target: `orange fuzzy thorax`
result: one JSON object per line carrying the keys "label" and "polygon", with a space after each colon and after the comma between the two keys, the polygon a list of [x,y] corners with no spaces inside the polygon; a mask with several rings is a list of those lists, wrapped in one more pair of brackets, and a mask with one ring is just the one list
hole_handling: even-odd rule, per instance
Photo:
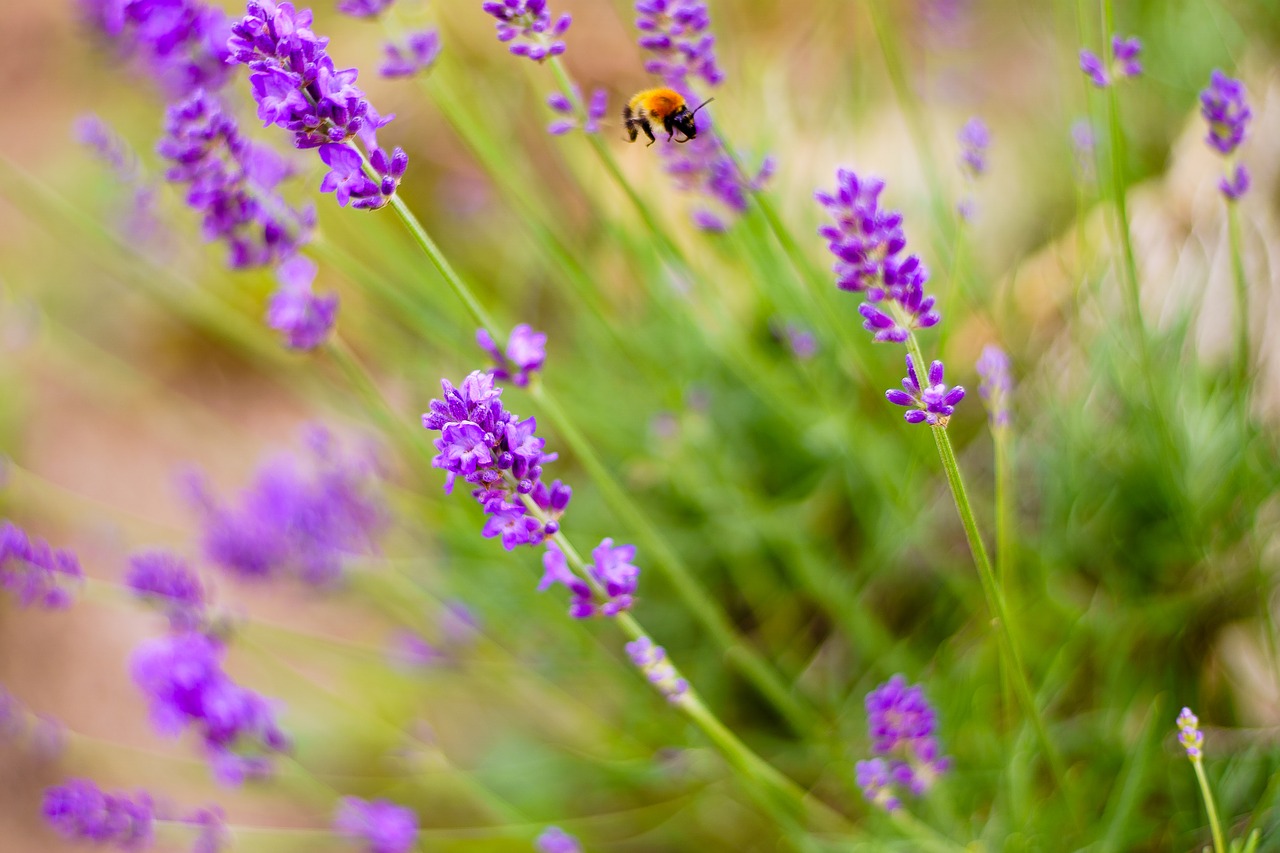
{"label": "orange fuzzy thorax", "polygon": [[648,115],[661,121],[678,110],[685,105],[684,98],[675,90],[668,88],[655,88],[642,91],[631,98],[629,105],[633,111],[639,115]]}

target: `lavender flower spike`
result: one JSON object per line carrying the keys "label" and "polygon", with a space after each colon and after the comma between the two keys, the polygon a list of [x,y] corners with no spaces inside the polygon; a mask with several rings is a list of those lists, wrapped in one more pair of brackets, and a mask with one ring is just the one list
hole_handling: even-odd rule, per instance
{"label": "lavender flower spike", "polygon": [[485,329],[479,329],[476,334],[477,344],[494,358],[495,366],[491,372],[496,380],[509,381],[520,387],[526,386],[532,374],[540,370],[545,362],[547,336],[543,333],[534,331],[528,324],[520,324],[513,329],[504,354]]}
{"label": "lavender flower spike", "polygon": [[536,838],[534,846],[537,853],[582,853],[582,849],[575,837],[554,826],[549,826]]}
{"label": "lavender flower spike", "polygon": [[936,726],[935,714],[918,685],[908,686],[902,675],[896,675],[866,695],[866,708],[873,751],[880,757],[867,762],[860,762],[857,768],[858,782],[868,799],[891,811],[901,805],[894,791],[904,788],[917,796],[926,792],[941,774],[949,768],[949,759],[942,756],[934,733]]}
{"label": "lavender flower spike", "polygon": [[930,365],[927,385],[921,386],[912,357],[909,353],[906,357],[907,376],[903,381],[903,390],[892,389],[886,392],[886,399],[893,404],[911,408],[903,417],[909,423],[927,423],[931,426],[946,427],[956,405],[964,398],[965,390],[960,386],[948,389],[944,382],[944,368],[941,361],[935,361]]}
{"label": "lavender flower spike", "polygon": [[[546,128],[551,135],[563,135],[579,126],[579,122],[574,116],[574,106],[572,101],[563,94],[557,92],[547,97],[547,104],[558,117]],[[600,123],[606,114],[608,106],[608,92],[599,88],[594,90],[586,108],[586,121],[581,125],[585,133],[598,133],[601,127]],[[575,88],[575,94],[581,99],[581,94]]]}
{"label": "lavender flower spike", "polygon": [[279,266],[276,271],[280,286],[270,299],[267,316],[268,325],[283,334],[287,346],[292,349],[312,350],[324,343],[336,321],[338,295],[316,296],[312,291],[312,283],[317,271],[316,263],[299,254]]}
{"label": "lavender flower spike", "polygon": [[24,608],[34,605],[47,609],[60,609],[69,606],[72,600],[71,588],[83,579],[83,573],[75,554],[67,550],[53,548],[44,540],[30,537],[20,528],[5,520],[0,526],[0,588],[16,593],[20,604]]}
{"label": "lavender flower spike", "polygon": [[975,367],[980,377],[979,394],[988,410],[990,421],[993,428],[1007,427],[1010,421],[1009,396],[1012,390],[1012,377],[1009,356],[997,345],[986,345]]}
{"label": "lavender flower spike", "polygon": [[353,797],[345,797],[340,802],[333,824],[335,829],[345,835],[361,842],[364,853],[408,853],[416,844],[418,829],[418,818],[414,811],[385,800],[366,801]]}
{"label": "lavender flower spike", "polygon": [[664,648],[655,644],[646,636],[626,644],[625,648],[633,664],[638,667],[654,687],[673,704],[678,704],[689,690],[689,683],[679,675],[667,657]]}
{"label": "lavender flower spike", "polygon": [[1195,762],[1202,760],[1203,754],[1202,750],[1205,737],[1199,727],[1199,721],[1196,715],[1188,708],[1184,706],[1176,721],[1179,728],[1179,741],[1186,751],[1188,758]]}
{"label": "lavender flower spike", "polygon": [[496,19],[497,38],[502,42],[513,42],[509,48],[510,53],[541,62],[550,57],[564,54],[567,44],[560,38],[572,23],[571,15],[565,14],[553,21],[545,0],[487,0],[483,4],[483,11]]}
{"label": "lavender flower spike", "polygon": [[[292,132],[295,148],[321,148],[321,157],[332,170],[325,178],[325,192],[346,188],[339,202],[355,196],[359,208],[375,209],[386,205],[395,191],[407,165],[407,155],[398,147],[389,155],[378,146],[375,132],[391,120],[381,118],[356,84],[357,69],[337,70],[327,52],[328,39],[311,32],[311,10],[296,11],[290,3],[271,0],[248,0],[245,17],[233,26],[228,45],[232,61],[247,65],[260,119]],[[349,146],[357,139],[367,148],[369,164],[380,180],[374,181],[363,174],[358,152]]]}
{"label": "lavender flower spike", "polygon": [[662,78],[666,82],[679,88],[684,88],[690,75],[696,76],[709,86],[719,85],[725,77],[718,66],[714,50],[715,38],[709,33],[710,18],[705,0],[637,0],[635,7],[637,15],[636,26],[641,32],[639,47],[649,52],[651,57],[645,64],[645,70]]}
{"label": "lavender flower spike", "polygon": [[957,137],[962,149],[961,160],[962,167],[969,176],[976,177],[981,175],[986,171],[987,165],[986,154],[990,144],[990,132],[986,124],[979,117],[973,117],[960,130]]}
{"label": "lavender flower spike", "polygon": [[[548,486],[541,478],[544,463],[556,460],[556,455],[542,452],[546,442],[536,435],[536,421],[532,418],[522,421],[504,408],[499,398],[503,390],[495,387],[493,374],[476,370],[457,387],[442,379],[443,398],[431,401],[430,412],[423,415],[423,427],[440,433],[434,444],[439,451],[432,464],[447,471],[445,490],[450,492],[458,477],[476,486],[471,495],[481,504],[489,517],[482,533],[486,538],[499,537],[509,551],[520,545],[536,545],[559,530],[558,519],[569,502],[571,491],[557,480]],[[541,512],[541,520],[530,514],[524,500],[526,495]]]}
{"label": "lavender flower spike", "polygon": [[1112,59],[1109,64],[1089,50],[1080,50],[1080,68],[1097,88],[1107,88],[1120,79],[1139,76],[1144,68],[1138,58],[1142,45],[1137,37],[1124,38],[1115,34],[1111,44]]}
{"label": "lavender flower spike", "polygon": [[163,551],[151,551],[137,554],[131,559],[126,584],[135,595],[158,608],[169,618],[171,626],[177,631],[198,627],[204,619],[206,605],[205,592],[199,579],[178,555]]}
{"label": "lavender flower spike", "polygon": [[[1201,113],[1210,127],[1205,141],[1219,153],[1230,158],[1244,140],[1252,113],[1246,101],[1243,84],[1215,69],[1212,74],[1210,85],[1200,93]],[[1228,173],[1219,182],[1220,190],[1228,200],[1235,201],[1246,193],[1250,185],[1250,176],[1243,164],[1233,164],[1228,160]]]}
{"label": "lavender flower spike", "polygon": [[389,8],[395,0],[340,0],[337,4],[337,11],[350,16],[360,18],[371,18],[376,17]]}
{"label": "lavender flower spike", "polygon": [[139,851],[148,848],[153,841],[154,807],[151,797],[143,791],[131,796],[125,793],[106,794],[89,780],[74,779],[45,791],[42,812],[45,819],[60,835],[71,840],[80,840],[109,845],[125,851]]}
{"label": "lavender flower spike", "polygon": [[387,43],[384,47],[387,58],[380,70],[381,76],[390,78],[415,76],[431,68],[440,54],[442,47],[439,30],[432,28],[408,34],[404,48],[394,43]]}

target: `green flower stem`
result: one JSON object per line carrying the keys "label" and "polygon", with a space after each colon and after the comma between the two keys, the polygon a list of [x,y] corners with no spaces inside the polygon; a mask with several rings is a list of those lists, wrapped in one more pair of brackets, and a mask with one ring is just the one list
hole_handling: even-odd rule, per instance
{"label": "green flower stem", "polygon": [[1213,795],[1201,759],[1193,758],[1191,760],[1206,808],[1208,816],[1215,849],[1215,853],[1228,853],[1228,847],[1219,820]]}
{"label": "green flower stem", "polygon": [[992,428],[994,455],[995,481],[996,573],[1002,591],[1007,598],[1010,594],[1014,557],[1014,526],[1013,509],[1015,505],[1013,467],[1011,461],[1011,431],[1007,425],[997,425]]}
{"label": "green flower stem", "polygon": [[[769,764],[746,745],[706,706],[694,687],[690,687],[672,704],[698,726],[735,769],[757,789],[758,798],[786,828],[794,829],[794,819],[806,817],[819,827],[829,830],[844,830],[848,828],[847,820],[816,799],[808,796],[804,790]],[[587,568],[587,564],[563,532],[557,532],[552,538],[576,574],[588,583],[597,594],[604,597],[604,590]],[[655,644],[651,636],[630,613],[623,612],[612,620],[630,641],[646,639]],[[529,496],[521,496],[529,512],[545,521],[545,515]],[[672,665],[677,677],[681,677],[678,670]]]}
{"label": "green flower stem", "polygon": [[1243,260],[1242,237],[1238,206],[1235,201],[1227,200],[1228,238],[1235,289],[1237,316],[1236,341],[1237,345],[1236,367],[1240,393],[1245,403],[1243,416],[1247,424],[1250,379],[1252,375],[1249,314],[1249,287]]}
{"label": "green flower stem", "polygon": [[[719,609],[681,561],[677,559],[641,511],[599,459],[584,436],[545,389],[536,383],[532,387],[534,397],[551,415],[557,426],[595,480],[610,503],[628,525],[633,526],[651,549],[684,602],[709,631],[712,641],[722,648],[727,658],[771,702],[799,734],[811,729],[814,714],[798,701],[780,677],[759,654],[743,643]],[[391,205],[417,243],[468,310],[477,324],[488,331],[495,340],[502,339],[496,325],[409,208],[397,193],[391,200]]]}
{"label": "green flower stem", "polygon": [[[1011,624],[1004,595],[996,578],[972,509],[949,435],[944,425],[931,428],[941,461],[980,579],[991,616],[996,623],[998,642],[1019,700],[1037,736],[1056,784],[1078,821],[1079,813],[1072,793],[1066,782],[1065,769],[1057,749],[1049,735],[1028,680]],[[913,334],[908,340],[908,345],[918,373],[928,370],[916,338]]]}
{"label": "green flower stem", "polygon": [[908,838],[913,840],[919,844],[921,848],[942,853],[962,853],[971,849],[947,838],[917,819],[904,809],[900,808],[890,813],[890,818],[895,826]]}

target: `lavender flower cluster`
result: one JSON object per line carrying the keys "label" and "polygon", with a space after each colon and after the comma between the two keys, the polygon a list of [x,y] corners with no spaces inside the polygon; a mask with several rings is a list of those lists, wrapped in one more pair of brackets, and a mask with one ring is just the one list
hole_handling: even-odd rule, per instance
{"label": "lavender flower cluster", "polygon": [[[574,114],[574,105],[572,100],[562,93],[555,93],[547,97],[547,104],[559,117],[548,126],[547,131],[552,135],[563,135],[578,127],[579,123]],[[598,133],[601,127],[600,123],[606,114],[608,107],[608,95],[606,89],[595,89],[586,107],[586,117],[581,126],[585,133]],[[576,92],[577,97],[581,100],[581,92]]]}
{"label": "lavender flower cluster", "polygon": [[676,670],[669,660],[663,647],[655,644],[647,637],[642,637],[626,644],[625,648],[632,662],[667,700],[675,705],[688,693],[689,684]]}
{"label": "lavender flower cluster", "polygon": [[126,584],[136,597],[157,609],[168,618],[172,628],[179,631],[195,629],[206,623],[207,605],[206,591],[200,579],[180,556],[166,551],[154,550],[138,553],[131,558]]}
{"label": "lavender flower cluster", "polygon": [[418,817],[414,811],[385,800],[366,801],[353,797],[345,797],[340,801],[332,825],[340,834],[363,843],[366,853],[407,853],[415,847],[418,833]]}
{"label": "lavender flower cluster", "polygon": [[243,492],[235,504],[224,504],[215,497],[200,476],[194,474],[187,483],[190,496],[202,519],[204,555],[211,563],[242,579],[265,579],[289,573],[314,586],[331,585],[340,578],[344,562],[357,554],[373,552],[389,517],[376,489],[373,461],[363,456],[343,454],[329,432],[315,427],[307,436],[310,466],[289,455],[270,460],[260,467],[252,486]]}
{"label": "lavender flower cluster", "polygon": [[1184,748],[1189,759],[1195,762],[1201,761],[1203,757],[1204,734],[1200,728],[1198,718],[1188,707],[1184,707],[1177,718],[1176,723],[1179,729],[1178,737],[1180,745]]}
{"label": "lavender flower cluster", "polygon": [[[310,10],[296,11],[290,3],[275,4],[274,0],[249,0],[244,18],[234,25],[228,44],[233,62],[248,65],[259,118],[293,133],[294,146],[300,149],[318,148],[322,160],[331,170],[322,183],[322,191],[336,193],[340,206],[354,198],[354,208],[375,209],[385,206],[394,195],[407,166],[407,155],[398,147],[389,154],[379,147],[375,133],[392,119],[380,117],[356,84],[357,69],[337,70],[327,51],[328,39],[311,32],[312,16]],[[363,157],[351,143],[358,138],[368,151],[368,166],[378,178],[377,182],[366,173]]]}
{"label": "lavender flower cluster", "polygon": [[439,31],[432,28],[409,33],[405,38],[403,45],[393,42],[384,45],[386,59],[380,70],[381,76],[389,78],[412,77],[430,70],[434,65],[442,49],[442,43]]}
{"label": "lavender flower cluster", "polygon": [[0,588],[16,594],[21,607],[37,606],[47,609],[61,609],[70,605],[72,588],[83,579],[83,572],[75,554],[68,550],[52,548],[45,540],[28,536],[24,530],[5,520],[0,526]]}
{"label": "lavender flower cluster", "polygon": [[715,37],[710,32],[710,17],[705,0],[637,0],[635,10],[637,14],[636,27],[642,33],[638,45],[651,54],[645,65],[645,70],[664,79],[669,85],[686,84],[689,76],[696,76],[709,86],[718,86],[725,78],[714,53]]}
{"label": "lavender flower cluster", "polygon": [[987,344],[975,366],[980,378],[979,395],[988,411],[990,423],[993,429],[1007,427],[1010,422],[1010,398],[1013,388],[1012,370],[1009,356],[1000,347]]}
{"label": "lavender flower cluster", "polygon": [[202,227],[206,240],[223,240],[229,247],[228,265],[235,270],[274,264],[292,256],[309,238],[316,222],[313,208],[295,212],[275,192],[280,183],[293,174],[291,166],[272,150],[245,140],[234,119],[215,96],[200,90],[169,108],[164,136],[157,150],[171,164],[165,176],[169,181],[187,185],[186,203],[202,215]]}
{"label": "lavender flower cluster", "polygon": [[582,849],[575,837],[565,832],[557,826],[550,826],[539,835],[534,846],[537,853],[582,853]]}
{"label": "lavender flower cluster", "polygon": [[217,90],[229,80],[227,39],[230,34],[230,19],[220,10],[196,0],[82,0],[81,7],[90,24],[109,38],[126,57],[135,59],[145,72],[172,97],[184,96],[194,90]]}
{"label": "lavender flower cluster", "polygon": [[935,735],[936,718],[919,685],[908,686],[902,675],[896,675],[867,695],[865,702],[873,751],[878,757],[856,764],[857,781],[868,800],[891,812],[901,807],[900,792],[905,790],[916,796],[924,794],[949,767],[949,759],[941,755]]}
{"label": "lavender flower cluster", "polygon": [[[63,838],[112,846],[124,851],[140,851],[149,848],[153,842],[156,821],[167,817],[151,795],[144,791],[106,793],[90,780],[72,779],[63,784],[46,789],[42,806],[42,816]],[[174,822],[187,825],[195,835],[190,849],[194,853],[218,853],[229,843],[224,814],[216,806],[200,809]]]}
{"label": "lavender flower cluster", "polygon": [[547,0],[486,0],[482,7],[485,13],[496,19],[495,25],[499,41],[510,44],[509,51],[513,54],[541,62],[550,57],[564,54],[567,45],[561,38],[571,25],[571,15],[563,14],[554,20],[547,6]]}
{"label": "lavender flower cluster", "polygon": [[1083,48],[1080,53],[1080,68],[1094,85],[1099,88],[1107,88],[1119,80],[1139,76],[1143,69],[1139,56],[1142,46],[1140,40],[1136,37],[1124,38],[1119,35],[1114,35],[1111,44],[1111,61],[1107,62],[1091,51]]}
{"label": "lavender flower cluster", "polygon": [[557,480],[548,485],[542,480],[543,464],[557,459],[556,454],[544,453],[545,440],[536,435],[536,419],[521,420],[505,409],[500,399],[503,390],[494,384],[498,374],[526,384],[532,371],[540,369],[545,358],[545,336],[522,324],[513,331],[505,356],[485,330],[477,334],[477,341],[498,363],[493,372],[474,371],[458,387],[442,379],[443,397],[430,402],[430,411],[422,416],[423,428],[441,433],[433,442],[438,451],[432,465],[446,471],[445,492],[451,492],[458,478],[474,485],[472,495],[489,516],[481,534],[487,538],[499,537],[509,551],[521,545],[545,544],[544,573],[538,588],[542,592],[558,582],[571,592],[570,616],[581,619],[616,615],[632,607],[640,570],[633,563],[636,549],[631,545],[616,546],[606,537],[592,553],[593,562],[583,566],[581,576],[571,569],[563,549],[549,539],[560,532],[559,521],[571,498],[571,489]]}
{"label": "lavender flower cluster", "polygon": [[[1200,93],[1201,113],[1209,127],[1206,141],[1216,152],[1231,159],[1245,138],[1252,112],[1245,99],[1245,91],[1241,81],[1228,77],[1216,68],[1212,73],[1210,85]],[[1227,175],[1220,180],[1219,189],[1229,201],[1236,201],[1248,191],[1251,177],[1243,164],[1235,163]]]}

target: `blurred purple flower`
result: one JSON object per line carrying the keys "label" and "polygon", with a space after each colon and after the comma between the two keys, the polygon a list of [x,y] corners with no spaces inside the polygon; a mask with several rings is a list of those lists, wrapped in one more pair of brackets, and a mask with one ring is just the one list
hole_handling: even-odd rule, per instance
{"label": "blurred purple flower", "polygon": [[69,840],[88,841],[128,851],[143,851],[153,843],[154,805],[151,796],[141,791],[131,795],[121,792],[110,794],[104,792],[93,782],[83,779],[72,779],[61,785],[48,788],[43,795],[42,816],[58,833]]}
{"label": "blurred purple flower", "polygon": [[546,334],[534,331],[528,324],[520,324],[514,328],[509,338],[505,355],[485,329],[477,329],[476,338],[477,344],[494,358],[495,366],[491,372],[497,381],[510,381],[518,387],[527,386],[531,375],[541,369],[545,361]]}
{"label": "blurred purple flower", "polygon": [[309,237],[315,223],[313,210],[293,211],[275,192],[278,185],[293,174],[292,167],[270,149],[248,142],[240,133],[236,122],[216,98],[198,89],[186,100],[170,107],[166,122],[166,136],[158,143],[157,150],[170,163],[166,179],[187,185],[186,203],[202,215],[202,224],[205,240],[223,240],[229,247],[228,265],[235,269],[267,265],[291,256]]}
{"label": "blurred purple flower", "polygon": [[654,644],[650,638],[642,637],[626,644],[625,649],[633,664],[640,669],[654,687],[673,704],[678,703],[688,691],[689,686],[688,681],[681,677],[670,662],[663,647]]}
{"label": "blurred purple flower", "polygon": [[311,466],[304,466],[299,458],[290,455],[270,460],[259,468],[252,486],[241,494],[237,505],[223,505],[212,495],[198,475],[187,485],[202,517],[205,556],[216,565],[243,578],[269,578],[289,570],[311,585],[329,585],[339,578],[344,562],[354,554],[374,552],[376,541],[385,528],[388,514],[376,489],[377,478],[370,458],[342,455],[327,431],[316,429],[310,434]]}
{"label": "blurred purple flower", "polygon": [[334,816],[333,826],[338,832],[362,843],[365,853],[408,853],[416,844],[418,829],[418,818],[414,811],[385,800],[366,801],[353,797],[343,797]]}
{"label": "blurred purple flower", "polygon": [[908,686],[901,675],[897,675],[867,694],[865,702],[873,751],[880,757],[857,765],[858,783],[869,800],[888,810],[896,809],[901,804],[895,793],[901,787],[918,796],[924,794],[949,766],[949,759],[942,756],[934,733],[936,728],[935,714],[918,685]]}
{"label": "blurred purple flower", "polygon": [[705,0],[637,0],[635,7],[637,15],[636,26],[640,31],[639,46],[651,54],[645,65],[645,70],[677,88],[686,87],[688,75],[698,76],[709,86],[716,86],[724,80],[724,75],[718,67],[714,50],[715,38],[710,32],[710,17]]}
{"label": "blurred purple flower", "polygon": [[431,68],[441,52],[442,44],[439,30],[431,29],[408,33],[404,47],[392,42],[384,45],[386,60],[380,70],[381,76],[390,78],[414,76]]}
{"label": "blurred purple flower", "polygon": [[90,24],[109,38],[125,57],[134,59],[170,97],[184,96],[196,89],[217,90],[229,80],[227,39],[230,34],[230,19],[219,9],[208,6],[198,0],[81,0],[81,7]]}
{"label": "blurred purple flower", "polygon": [[193,825],[197,830],[197,836],[191,848],[191,853],[218,853],[232,846],[232,839],[226,824],[225,815],[221,809],[215,806],[200,809],[186,818],[183,822]]}
{"label": "blurred purple flower", "polygon": [[973,177],[981,176],[986,170],[987,166],[986,154],[990,144],[990,133],[986,124],[979,117],[973,117],[960,130],[957,137],[962,149],[961,160],[961,165],[967,174]]}
{"label": "blurred purple flower", "polygon": [[21,607],[37,606],[46,609],[60,609],[69,606],[72,600],[71,589],[83,580],[83,573],[76,555],[68,550],[54,549],[44,540],[30,537],[20,528],[5,520],[0,526],[0,588],[16,594]]}
{"label": "blurred purple flower", "polygon": [[527,57],[538,62],[565,53],[566,43],[560,38],[572,23],[571,15],[565,14],[554,20],[547,6],[547,0],[486,0],[482,7],[485,13],[496,19],[495,25],[499,42],[512,42],[508,50],[513,54]]}
{"label": "blurred purple flower", "polygon": [[198,627],[204,621],[206,604],[205,592],[199,579],[178,555],[164,551],[150,551],[133,555],[125,583],[135,595],[160,609],[169,619],[174,630],[188,630]]}
{"label": "blurred purple flower", "polygon": [[362,18],[375,17],[389,8],[395,0],[340,0],[337,4],[337,11],[350,16]]}
{"label": "blurred purple flower", "polygon": [[191,631],[149,641],[138,648],[130,660],[133,680],[148,698],[152,723],[160,733],[176,736],[189,727],[198,731],[217,779],[225,784],[238,785],[248,778],[260,778],[271,774],[271,754],[288,748],[287,738],[277,725],[273,706],[258,693],[234,683],[221,667],[225,651],[221,642],[200,632]]}
{"label": "blurred purple flower", "polygon": [[554,542],[548,542],[543,558],[544,574],[538,586],[538,591],[544,591],[555,583],[562,583],[573,595],[569,613],[574,618],[583,619],[598,615],[611,617],[630,608],[633,603],[640,570],[633,563],[636,547],[632,545],[613,546],[613,540],[607,537],[592,552],[593,561],[584,567],[606,598],[599,602],[592,587],[569,568],[564,554]]}
{"label": "blurred purple flower", "polygon": [[276,270],[279,286],[268,301],[267,324],[284,335],[286,345],[291,349],[310,350],[322,345],[335,323],[338,306],[337,293],[322,297],[312,293],[312,283],[317,272],[316,264],[308,258],[298,255],[284,262]]}
{"label": "blurred purple flower", "polygon": [[912,358],[908,353],[906,357],[907,376],[903,381],[903,390],[892,389],[886,392],[886,399],[893,404],[911,408],[903,417],[909,423],[927,423],[931,426],[946,427],[955,407],[964,398],[965,390],[960,386],[948,389],[944,382],[944,368],[941,361],[935,361],[930,365],[927,385],[921,387]]}
{"label": "blurred purple flower", "polygon": [[557,826],[549,826],[541,833],[535,841],[535,850],[539,853],[581,853],[582,849],[575,837],[566,833]]}
{"label": "blurred purple flower", "polygon": [[997,345],[986,345],[976,364],[976,369],[980,378],[979,395],[988,410],[990,422],[993,428],[1007,427],[1010,422],[1009,397],[1013,386],[1011,366],[1009,356]]}
{"label": "blurred purple flower", "polygon": [[1109,64],[1097,55],[1085,48],[1080,51],[1080,68],[1097,88],[1106,88],[1119,79],[1139,76],[1143,69],[1138,56],[1141,50],[1141,42],[1137,37],[1123,38],[1118,35],[1114,35],[1111,44],[1112,59]]}
{"label": "blurred purple flower", "polygon": [[1225,197],[1233,201],[1243,196],[1248,190],[1251,184],[1249,172],[1243,164],[1236,164],[1230,175],[1220,179],[1219,188]]}
{"label": "blurred purple flower", "polygon": [[1200,93],[1201,114],[1210,127],[1205,141],[1222,155],[1231,155],[1244,140],[1248,123],[1253,115],[1245,99],[1245,91],[1241,81],[1228,77],[1216,68],[1212,73],[1210,85]]}
{"label": "blurred purple flower", "polygon": [[[574,103],[562,93],[554,93],[547,98],[547,105],[560,117],[547,126],[548,133],[555,135],[562,135],[578,127],[579,123],[574,114]],[[607,112],[608,94],[605,89],[595,89],[586,107],[587,112],[586,121],[581,126],[586,133],[598,133],[600,129],[600,122]],[[575,88],[575,95],[580,99],[582,94]]]}

